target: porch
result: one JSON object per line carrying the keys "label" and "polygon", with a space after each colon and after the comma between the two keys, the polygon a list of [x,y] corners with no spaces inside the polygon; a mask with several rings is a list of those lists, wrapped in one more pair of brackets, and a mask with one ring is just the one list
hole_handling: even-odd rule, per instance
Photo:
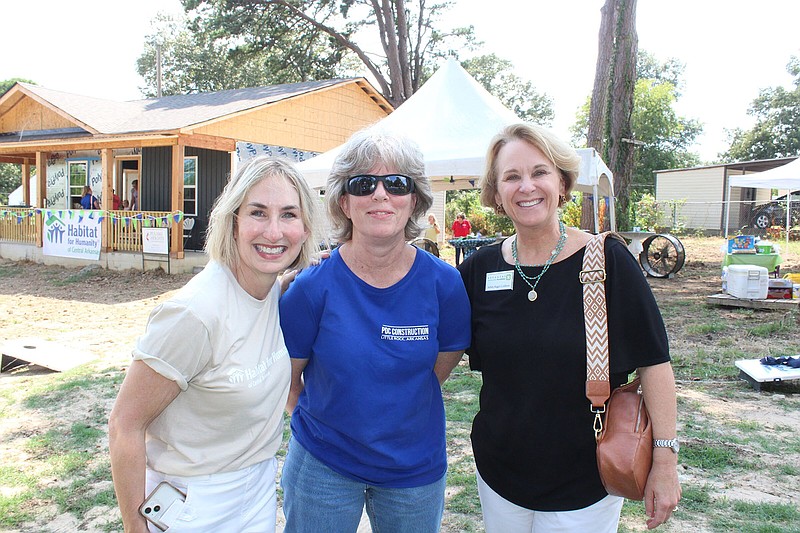
{"label": "porch", "polygon": [[155,227],[168,227],[171,234],[176,230],[180,231],[182,238],[173,238],[170,234],[169,269],[172,273],[189,273],[206,264],[209,257],[202,251],[185,251],[183,235],[183,213],[159,211],[74,211],[85,217],[90,213],[103,217],[100,222],[102,242],[98,261],[50,255],[45,255],[43,250],[44,228],[43,218],[49,211],[66,212],[70,210],[46,210],[39,208],[5,208],[0,209],[0,258],[18,261],[26,260],[38,263],[68,266],[82,266],[97,264],[104,268],[115,270],[125,270],[129,269],[146,270],[161,268],[167,270],[166,261],[154,261],[143,255],[142,228]]}

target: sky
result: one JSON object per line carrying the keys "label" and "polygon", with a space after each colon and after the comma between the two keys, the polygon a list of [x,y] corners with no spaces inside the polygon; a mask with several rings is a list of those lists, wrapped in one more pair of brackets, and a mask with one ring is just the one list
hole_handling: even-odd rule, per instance
{"label": "sky", "polygon": [[[758,2],[739,0],[638,0],[637,29],[640,50],[646,50],[663,62],[673,57],[685,65],[683,93],[675,108],[680,115],[703,122],[705,131],[692,149],[708,162],[729,146],[726,130],[751,127],[754,121],[746,111],[761,89],[778,86],[791,87],[792,80],[785,68],[792,55],[800,55],[800,37],[796,21],[800,19],[800,3],[796,0],[762,0]],[[181,12],[180,0],[27,0],[23,2],[4,2],[0,10],[4,24],[0,37],[0,79],[27,78],[46,88],[120,101],[139,99],[144,82],[136,72],[136,59],[142,54],[145,35],[151,33],[150,22],[160,12],[176,14]],[[484,42],[484,53],[493,53],[514,63],[515,72],[553,99],[555,118],[551,128],[566,140],[576,112],[592,92],[602,0],[456,0],[443,25],[473,25],[478,39]]]}

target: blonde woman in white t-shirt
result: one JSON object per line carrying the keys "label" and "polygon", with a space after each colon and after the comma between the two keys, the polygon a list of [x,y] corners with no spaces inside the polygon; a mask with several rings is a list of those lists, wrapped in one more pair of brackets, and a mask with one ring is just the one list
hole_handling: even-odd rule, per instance
{"label": "blonde woman in white t-shirt", "polygon": [[304,180],[289,162],[259,156],[240,167],[216,202],[210,218],[206,249],[211,259],[208,265],[170,300],[154,308],[145,333],[137,342],[132,361],[109,419],[109,444],[114,485],[126,532],[160,531],[144,519],[139,507],[158,484],[165,480],[186,496],[173,507],[171,499],[145,508],[174,530],[197,532],[274,531],[276,523],[275,455],[283,435],[283,411],[289,390],[291,369],[278,318],[279,274],[287,269],[306,266],[316,249],[314,199]]}

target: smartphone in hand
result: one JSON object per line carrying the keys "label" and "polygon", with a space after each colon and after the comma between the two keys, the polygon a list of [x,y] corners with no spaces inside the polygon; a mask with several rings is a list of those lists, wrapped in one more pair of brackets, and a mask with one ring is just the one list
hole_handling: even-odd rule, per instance
{"label": "smartphone in hand", "polygon": [[177,518],[185,503],[186,495],[166,481],[161,481],[140,506],[139,511],[142,516],[162,531],[167,531]]}

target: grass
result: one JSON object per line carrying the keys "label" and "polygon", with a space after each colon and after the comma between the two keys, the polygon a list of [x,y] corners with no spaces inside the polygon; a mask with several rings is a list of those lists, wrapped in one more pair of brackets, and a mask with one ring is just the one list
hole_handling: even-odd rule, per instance
{"label": "grass", "polygon": [[[800,410],[800,384],[781,384],[776,393],[757,393],[737,377],[736,359],[800,354],[800,313],[709,307],[703,301],[711,285],[717,282],[716,265],[698,266],[689,264],[675,279],[652,282],[670,336],[674,367],[679,386],[679,431],[683,441],[680,459],[683,498],[672,522],[658,529],[666,533],[701,530],[715,532],[800,532],[800,510],[786,501],[772,501],[766,493],[760,502],[746,501],[730,488],[750,491],[750,480],[757,475],[763,490],[776,495],[795,493],[800,483],[800,427],[779,421],[781,413],[791,417]],[[91,519],[102,531],[122,531],[121,523],[112,510],[115,506],[105,436],[107,411],[124,375],[117,367],[96,371],[83,367],[61,374],[38,375],[19,388],[7,387],[0,390],[0,418],[6,423],[19,413],[42,422],[41,432],[14,427],[4,432],[0,452],[15,449],[0,466],[0,530],[41,531],[55,513],[69,513],[83,525],[100,510],[106,521]],[[469,437],[472,420],[478,409],[481,376],[461,363],[443,387],[447,420],[448,466],[445,532],[483,532]],[[642,502],[624,503],[620,532],[642,531],[645,518]],[[92,271],[71,273],[66,269],[48,280],[48,284],[91,283]],[[0,280],[24,275],[25,264],[0,264]],[[69,409],[76,397],[91,398],[91,407],[80,414]],[[774,419],[763,418],[758,409],[746,413],[736,407],[742,405],[759,406],[770,410]],[[284,458],[289,431],[287,422],[278,458]],[[442,255],[452,263],[454,249],[444,245]]]}
{"label": "grass", "polygon": [[[69,404],[74,395],[88,392],[99,402],[116,394],[116,389],[122,378],[122,373],[97,375],[80,368],[67,373],[41,376],[41,383],[30,388],[15,404],[7,398],[10,407],[46,417],[51,416],[55,418],[53,426],[46,431],[28,436],[17,435],[21,449],[33,459],[24,464],[10,462],[0,469],[0,526],[19,527],[33,518],[32,506],[55,505],[59,513],[71,513],[81,520],[89,510],[99,506],[115,507],[116,502],[113,490],[107,482],[111,479],[110,466],[107,451],[102,451],[102,443],[106,433],[106,407],[95,406],[76,423],[55,414]],[[96,487],[108,485],[103,490]]]}
{"label": "grass", "polygon": [[0,279],[12,278],[18,276],[22,274],[24,270],[22,264],[16,263],[7,263],[5,264],[0,264]]}

